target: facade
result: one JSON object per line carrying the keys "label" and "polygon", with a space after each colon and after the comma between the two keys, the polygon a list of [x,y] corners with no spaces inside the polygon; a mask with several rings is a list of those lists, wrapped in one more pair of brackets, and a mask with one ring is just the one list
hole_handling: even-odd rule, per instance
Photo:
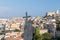
{"label": "facade", "polygon": [[24,31],[24,40],[32,40],[33,32],[33,28],[31,22],[27,22],[27,24],[25,24]]}
{"label": "facade", "polygon": [[24,33],[22,32],[12,32],[10,33],[6,33],[5,38],[7,40],[23,40],[22,34]]}
{"label": "facade", "polygon": [[40,32],[41,35],[48,32],[48,29],[41,29]]}
{"label": "facade", "polygon": [[12,30],[19,29],[20,25],[21,24],[15,23],[17,24],[12,24],[10,28]]}
{"label": "facade", "polygon": [[0,32],[4,30],[4,24],[0,23]]}
{"label": "facade", "polygon": [[31,16],[27,16],[27,11],[26,13],[26,17],[24,18],[26,18],[25,22],[24,31],[24,40],[32,40],[33,36],[33,31],[34,33],[33,29],[31,19],[27,20],[29,19],[27,18]]}
{"label": "facade", "polygon": [[48,12],[47,11],[46,16],[54,16],[55,17],[59,15],[59,10],[57,10],[52,12]]}
{"label": "facade", "polygon": [[50,20],[44,24],[44,27],[47,28],[49,33],[51,33],[52,36],[55,37],[56,27],[56,22],[55,24],[56,21],[52,19],[53,20]]}

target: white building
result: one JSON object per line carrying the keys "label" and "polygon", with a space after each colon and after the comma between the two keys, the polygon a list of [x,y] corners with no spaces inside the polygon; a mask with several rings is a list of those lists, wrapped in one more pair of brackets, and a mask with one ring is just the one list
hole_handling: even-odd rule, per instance
{"label": "white building", "polygon": [[4,24],[0,23],[0,33],[3,29],[4,31]]}
{"label": "white building", "polygon": [[46,16],[52,16],[57,17],[55,16],[59,15],[59,10],[58,10],[51,12],[47,12]]}

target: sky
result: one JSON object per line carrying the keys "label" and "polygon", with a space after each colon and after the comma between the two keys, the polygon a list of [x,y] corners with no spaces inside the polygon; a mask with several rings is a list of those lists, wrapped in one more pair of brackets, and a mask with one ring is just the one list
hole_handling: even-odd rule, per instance
{"label": "sky", "polygon": [[38,16],[43,16],[47,13],[46,12],[54,11],[58,9],[60,12],[60,0],[0,0],[0,17],[5,18],[17,17],[21,17],[25,16],[25,12],[27,11],[28,15],[33,17]]}

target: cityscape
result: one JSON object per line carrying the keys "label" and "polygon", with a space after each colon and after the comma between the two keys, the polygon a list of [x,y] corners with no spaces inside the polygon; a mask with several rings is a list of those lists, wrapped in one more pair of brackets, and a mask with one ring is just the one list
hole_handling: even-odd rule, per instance
{"label": "cityscape", "polygon": [[[26,16],[21,18],[0,19],[0,40],[36,40],[39,39],[39,40],[43,40],[44,39],[44,40],[57,40],[57,38],[60,38],[60,28],[59,25],[60,25],[60,14],[59,14],[59,10],[53,11],[53,12],[47,12],[46,15],[44,17],[37,16],[37,17],[31,17],[31,16],[28,16],[28,13],[27,12],[25,13]],[[45,39],[44,38],[41,39],[41,38],[39,38],[39,34],[41,36],[43,35],[44,36],[45,35],[46,38]],[[32,35],[35,34],[36,37],[36,39],[35,39],[35,37]],[[37,32],[37,33],[36,32]],[[47,36],[48,35],[48,36]],[[38,37],[38,38],[37,38]]]}
{"label": "cityscape", "polygon": [[58,0],[48,0],[50,1],[46,0],[34,0],[36,1],[32,0],[34,1],[30,0],[25,0],[27,1],[23,0],[2,0],[4,1],[0,0],[0,40],[60,40],[60,4],[59,6],[60,1]]}

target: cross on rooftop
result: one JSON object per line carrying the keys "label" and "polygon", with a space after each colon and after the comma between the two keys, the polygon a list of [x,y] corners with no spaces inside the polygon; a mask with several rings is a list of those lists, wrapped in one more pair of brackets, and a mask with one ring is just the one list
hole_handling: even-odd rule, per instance
{"label": "cross on rooftop", "polygon": [[27,11],[25,15],[26,15],[26,16],[22,18],[26,18],[25,23],[25,28],[24,28],[25,30],[28,24],[28,18],[32,16],[28,16],[27,13]]}
{"label": "cross on rooftop", "polygon": [[26,16],[22,18],[26,18],[26,22],[27,21],[29,17],[32,17],[30,16],[28,16],[27,11],[25,15],[26,15]]}

